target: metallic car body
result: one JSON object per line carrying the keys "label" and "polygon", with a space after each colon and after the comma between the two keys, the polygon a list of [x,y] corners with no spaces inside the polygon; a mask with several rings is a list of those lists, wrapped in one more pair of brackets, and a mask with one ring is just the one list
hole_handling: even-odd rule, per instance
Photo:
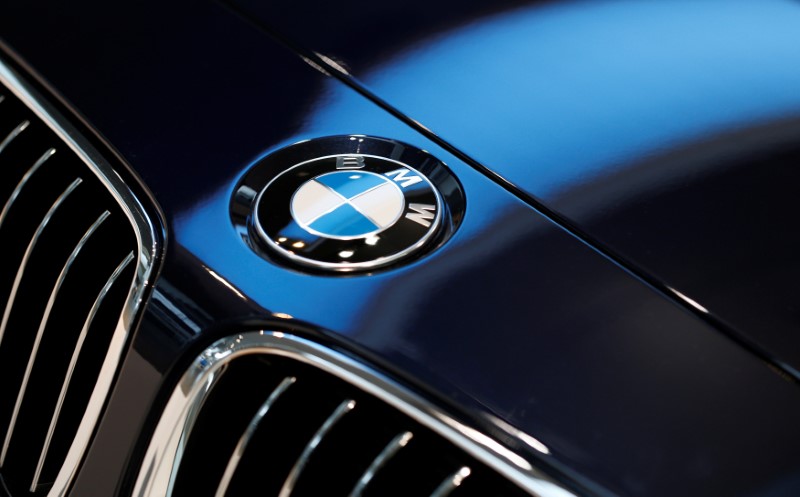
{"label": "metallic car body", "polygon": [[[800,485],[797,305],[792,285],[800,271],[796,255],[800,241],[793,230],[798,93],[800,4],[776,0],[756,2],[573,2],[440,5],[387,3],[321,6],[313,21],[291,7],[248,2],[16,3],[2,7],[0,38],[21,72],[29,69],[132,167],[161,209],[167,241],[160,273],[72,495],[128,495],[169,392],[195,355],[220,337],[255,329],[276,329],[307,336],[360,357],[448,407],[580,495],[796,495]],[[386,137],[413,144],[446,162],[462,183],[468,204],[462,225],[449,242],[421,260],[371,275],[336,277],[309,274],[264,262],[237,237],[227,207],[235,184],[262,155],[304,139],[355,133]]]}

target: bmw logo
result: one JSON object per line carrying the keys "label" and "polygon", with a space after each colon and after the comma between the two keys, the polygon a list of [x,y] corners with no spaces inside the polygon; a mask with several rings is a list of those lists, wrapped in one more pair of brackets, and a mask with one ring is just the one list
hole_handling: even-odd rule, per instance
{"label": "bmw logo", "polygon": [[[348,271],[368,270],[390,265],[431,248],[453,229],[452,212],[439,188],[444,188],[450,198],[456,183],[444,165],[423,151],[383,139],[359,136],[314,140],[289,147],[288,151],[269,156],[260,162],[260,172],[251,173],[236,193],[240,203],[250,203],[252,210],[246,221],[247,235],[268,258],[277,257],[292,264],[321,270]],[[432,173],[442,181],[439,186],[427,176]]]}

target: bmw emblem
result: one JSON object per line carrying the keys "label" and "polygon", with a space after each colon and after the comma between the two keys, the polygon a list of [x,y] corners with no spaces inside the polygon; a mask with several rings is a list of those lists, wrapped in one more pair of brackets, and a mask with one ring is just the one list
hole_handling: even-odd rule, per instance
{"label": "bmw emblem", "polygon": [[[361,136],[323,138],[295,145],[262,159],[239,187],[233,207],[236,213],[237,202],[249,206],[241,223],[246,239],[268,258],[277,257],[291,264],[326,271],[348,271],[369,270],[390,265],[419,254],[441,242],[454,227],[453,212],[443,194],[452,199],[454,186],[463,206],[463,198],[455,180],[443,164],[425,152],[394,141]],[[430,178],[430,174],[439,179],[438,184]]]}

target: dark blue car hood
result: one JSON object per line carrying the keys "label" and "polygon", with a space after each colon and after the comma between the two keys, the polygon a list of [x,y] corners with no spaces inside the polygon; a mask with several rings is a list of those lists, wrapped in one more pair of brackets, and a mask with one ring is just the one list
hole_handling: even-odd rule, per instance
{"label": "dark blue car hood", "polygon": [[297,45],[322,55],[334,71],[409,119],[410,123],[467,156],[470,162],[502,184],[518,189],[520,194],[655,285],[690,306],[738,340],[797,375],[800,370],[800,308],[794,287],[800,276],[800,238],[796,226],[800,152],[800,3],[786,0],[719,2],[500,2],[488,6],[467,2],[454,12],[444,6],[418,2],[384,5],[350,2],[322,7],[322,16],[308,16],[296,6],[238,0],[241,13],[255,17]]}

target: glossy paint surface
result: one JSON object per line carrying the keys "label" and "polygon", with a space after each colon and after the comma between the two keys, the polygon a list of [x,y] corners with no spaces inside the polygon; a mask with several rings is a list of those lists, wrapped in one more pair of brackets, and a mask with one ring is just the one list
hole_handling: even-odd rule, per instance
{"label": "glossy paint surface", "polygon": [[[142,177],[164,210],[168,224],[168,250],[160,279],[109,408],[75,491],[76,495],[113,495],[125,468],[135,463],[157,413],[146,415],[164,401],[156,390],[174,380],[193,352],[225,333],[258,325],[305,331],[366,355],[382,367],[461,406],[490,432],[496,417],[535,437],[547,450],[509,441],[514,448],[579,490],[622,495],[796,495],[800,485],[800,457],[794,447],[800,438],[800,389],[700,319],[663,296],[432,141],[215,4],[199,2],[117,4],[79,3],[39,6],[32,2],[13,7],[13,16],[0,18],[1,36],[98,129]],[[429,256],[401,268],[347,278],[306,274],[262,260],[238,237],[227,210],[236,182],[258,158],[282,146],[316,137],[351,133],[390,137],[423,148],[447,163],[462,183],[468,204],[464,221],[451,240]]]}
{"label": "glossy paint surface", "polygon": [[736,1],[568,1],[524,4],[510,2],[484,7],[468,3],[446,14],[415,2],[378,7],[353,0],[312,18],[299,7],[247,0],[233,0],[241,10],[277,30],[298,45],[319,53],[345,71],[349,78],[529,196],[644,275],[649,275],[677,299],[705,314],[731,334],[800,379],[800,307],[793,288],[800,275],[800,236],[794,227],[799,183],[800,88],[800,3],[792,0]]}

